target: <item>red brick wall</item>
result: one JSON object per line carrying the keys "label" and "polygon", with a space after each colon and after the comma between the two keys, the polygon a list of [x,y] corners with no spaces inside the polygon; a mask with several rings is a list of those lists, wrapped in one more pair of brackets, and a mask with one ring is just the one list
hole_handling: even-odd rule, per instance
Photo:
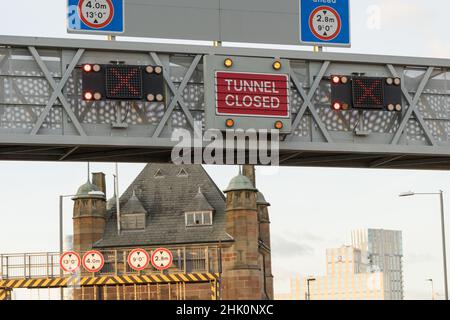
{"label": "red brick wall", "polygon": [[73,225],[74,230],[73,245],[75,251],[80,252],[88,250],[92,248],[92,244],[99,240],[103,237],[103,234],[105,226],[105,219],[100,217],[81,217],[77,218],[74,218]]}

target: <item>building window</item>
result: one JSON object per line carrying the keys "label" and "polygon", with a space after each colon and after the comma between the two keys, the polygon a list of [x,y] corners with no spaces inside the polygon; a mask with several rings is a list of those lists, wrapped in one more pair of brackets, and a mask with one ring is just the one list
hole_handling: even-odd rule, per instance
{"label": "building window", "polygon": [[158,169],[154,175],[154,178],[164,178],[164,175],[161,169]]}
{"label": "building window", "polygon": [[185,214],[186,226],[205,226],[212,225],[212,212],[210,211],[207,211],[203,212],[186,212]]}
{"label": "building window", "polygon": [[146,225],[146,219],[145,214],[130,214],[128,215],[126,214],[121,216],[121,226],[123,230],[141,230],[145,229]]}
{"label": "building window", "polygon": [[184,168],[182,168],[179,172],[177,176],[180,177],[188,177],[188,174]]}

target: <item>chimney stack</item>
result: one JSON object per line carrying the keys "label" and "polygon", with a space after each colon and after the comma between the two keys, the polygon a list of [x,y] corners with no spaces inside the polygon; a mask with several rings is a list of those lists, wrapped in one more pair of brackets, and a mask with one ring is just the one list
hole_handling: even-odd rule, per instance
{"label": "chimney stack", "polygon": [[106,197],[106,188],[105,175],[103,172],[99,172],[97,173],[92,173],[92,183],[98,187],[100,191],[102,191],[105,195]]}

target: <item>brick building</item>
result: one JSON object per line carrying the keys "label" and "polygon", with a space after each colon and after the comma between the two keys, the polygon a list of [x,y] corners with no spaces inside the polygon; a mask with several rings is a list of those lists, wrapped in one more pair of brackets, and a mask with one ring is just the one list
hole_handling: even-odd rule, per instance
{"label": "brick building", "polygon": [[[201,165],[148,164],[120,197],[119,214],[117,214],[115,198],[106,201],[105,175],[101,173],[92,173],[92,181],[81,186],[74,198],[73,224],[74,228],[74,250],[80,253],[93,249],[101,251],[105,258],[105,265],[99,273],[119,275],[136,273],[126,264],[126,256],[133,248],[143,248],[149,252],[159,247],[170,248],[174,258],[172,268],[163,272],[170,274],[201,272],[220,273],[218,290],[220,299],[273,299],[273,277],[271,271],[269,204],[255,187],[255,172],[253,166],[244,166],[242,172],[232,179],[223,194]],[[211,299],[211,287],[208,282],[170,285],[139,285],[117,288],[83,288],[74,290],[74,299]],[[150,265],[140,274],[161,274]]]}

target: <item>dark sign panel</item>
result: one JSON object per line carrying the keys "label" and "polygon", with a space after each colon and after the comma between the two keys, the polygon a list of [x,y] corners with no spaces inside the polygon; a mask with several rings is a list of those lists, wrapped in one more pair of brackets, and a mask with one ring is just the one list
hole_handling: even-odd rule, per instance
{"label": "dark sign panel", "polygon": [[398,112],[402,111],[402,99],[401,82],[400,78],[381,78],[332,75],[331,78],[331,108],[337,111],[352,109],[375,109]]}
{"label": "dark sign panel", "polygon": [[106,96],[108,99],[141,100],[143,95],[142,90],[142,68],[134,66],[118,65],[117,66],[113,65],[114,66],[106,66]]}
{"label": "dark sign panel", "polygon": [[384,108],[384,100],[383,79],[365,78],[352,78],[352,84],[353,106],[356,108]]}
{"label": "dark sign panel", "polygon": [[216,72],[215,82],[216,80],[216,109],[218,115],[236,115],[266,117],[277,117],[284,118],[289,117],[289,75],[280,74],[267,74],[234,72],[221,72]]}
{"label": "dark sign panel", "polygon": [[165,93],[165,89],[163,73],[163,68],[159,66],[143,66],[127,65],[123,64],[119,65],[86,64],[81,67],[82,73],[83,99],[87,101],[94,100],[141,100],[149,102],[160,102],[164,101]]}

